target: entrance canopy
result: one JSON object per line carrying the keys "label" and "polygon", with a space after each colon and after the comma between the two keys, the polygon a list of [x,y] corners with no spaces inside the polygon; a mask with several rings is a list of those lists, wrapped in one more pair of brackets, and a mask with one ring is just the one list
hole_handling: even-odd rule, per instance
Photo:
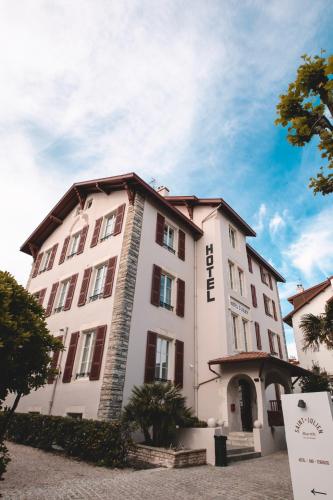
{"label": "entrance canopy", "polygon": [[244,352],[211,360],[207,363],[212,372],[211,366],[216,365],[231,367],[233,363],[245,363],[259,366],[261,370],[264,368],[273,368],[273,367],[282,369],[288,373],[290,377],[299,377],[311,375],[313,373],[301,367],[283,360],[265,352],[257,351],[259,352]]}

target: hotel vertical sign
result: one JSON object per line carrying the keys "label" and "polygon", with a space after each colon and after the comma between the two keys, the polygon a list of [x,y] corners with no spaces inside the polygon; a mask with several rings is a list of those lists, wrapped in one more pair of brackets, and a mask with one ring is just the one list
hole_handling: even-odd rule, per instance
{"label": "hotel vertical sign", "polygon": [[308,500],[316,498],[321,498],[327,500],[333,500],[333,409],[330,394],[326,392],[317,392],[315,393],[301,393],[282,395],[282,403],[290,468],[293,490],[294,500]]}
{"label": "hotel vertical sign", "polygon": [[212,242],[210,245],[206,245],[206,270],[207,274],[206,285],[206,290],[207,302],[210,302],[215,301],[214,291],[215,289],[214,266],[214,250]]}

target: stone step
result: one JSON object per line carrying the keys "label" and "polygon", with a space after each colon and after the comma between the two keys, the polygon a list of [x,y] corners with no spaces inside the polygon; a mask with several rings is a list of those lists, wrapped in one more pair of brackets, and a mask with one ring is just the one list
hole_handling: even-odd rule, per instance
{"label": "stone step", "polygon": [[250,447],[227,447],[227,456],[235,455],[243,453],[252,452],[254,452],[254,447],[248,446]]}
{"label": "stone step", "polygon": [[233,432],[229,432],[228,436],[241,437],[253,437],[253,433],[252,432],[236,431],[231,431]]}
{"label": "stone step", "polygon": [[257,458],[261,457],[261,453],[259,452],[252,451],[250,452],[239,453],[231,454],[232,455],[227,454],[227,458],[229,463],[232,462],[240,461]]}
{"label": "stone step", "polygon": [[253,447],[254,445],[254,441],[252,440],[238,440],[234,439],[230,440],[228,439],[227,443],[233,447]]}

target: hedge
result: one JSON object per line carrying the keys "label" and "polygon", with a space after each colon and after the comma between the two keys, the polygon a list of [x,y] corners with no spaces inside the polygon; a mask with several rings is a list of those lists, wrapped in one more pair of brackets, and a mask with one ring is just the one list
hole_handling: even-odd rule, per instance
{"label": "hedge", "polygon": [[16,413],[11,420],[6,438],[17,443],[27,445],[48,451],[60,447],[67,455],[75,457],[102,465],[116,467],[120,467],[126,464],[129,449],[131,445],[131,441],[129,429],[119,421],[106,422],[93,420],[79,420],[66,417],[50,416],[35,414]]}

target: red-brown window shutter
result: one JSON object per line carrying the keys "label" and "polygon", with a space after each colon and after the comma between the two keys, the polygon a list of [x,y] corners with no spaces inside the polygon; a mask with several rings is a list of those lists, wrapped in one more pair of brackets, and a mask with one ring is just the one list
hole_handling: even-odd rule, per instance
{"label": "red-brown window shutter", "polygon": [[79,254],[83,253],[87,236],[89,225],[87,225],[83,227],[81,231],[79,244],[78,247],[77,254]]}
{"label": "red-brown window shutter", "polygon": [[250,255],[248,254],[247,253],[248,265],[249,272],[253,273],[252,259]]}
{"label": "red-brown window shutter", "polygon": [[179,230],[178,235],[178,256],[181,260],[185,261],[185,245],[186,237],[185,233],[181,230]]}
{"label": "red-brown window shutter", "polygon": [[115,236],[116,235],[121,233],[122,229],[123,222],[125,209],[126,205],[124,204],[117,208],[116,217],[113,235]]}
{"label": "red-brown window shutter", "polygon": [[79,336],[79,332],[75,332],[71,334],[71,337],[67,355],[64,371],[62,379],[63,383],[68,383],[71,381],[73,369],[75,358],[77,347]]}
{"label": "red-brown window shutter", "polygon": [[38,294],[37,300],[38,300],[39,305],[43,306],[43,304],[46,292],[47,289],[45,288],[41,290],[40,290]]}
{"label": "red-brown window shutter", "polygon": [[47,268],[47,270],[51,270],[53,266],[57,250],[58,246],[58,244],[55,244],[52,248],[50,257],[49,262]]}
{"label": "red-brown window shutter", "polygon": [[261,281],[265,284],[266,284],[265,277],[265,275],[264,270],[262,266],[260,266]]}
{"label": "red-brown window shutter", "polygon": [[270,274],[268,275],[269,281],[269,286],[271,290],[273,290],[272,279]]}
{"label": "red-brown window shutter", "polygon": [[252,283],[251,285],[251,289],[252,301],[253,307],[257,307],[257,299],[255,286]]}
{"label": "red-brown window shutter", "polygon": [[98,327],[96,331],[96,336],[92,361],[89,377],[90,380],[99,380],[101,367],[103,356],[107,326],[108,325],[104,325]]}
{"label": "red-brown window shutter", "polygon": [[[58,349],[54,351],[53,354],[50,365],[50,367],[53,371],[54,370],[57,368],[60,352],[60,350]],[[54,381],[55,377],[54,373],[52,374],[50,374],[47,381],[48,384],[52,384]],[[56,338],[62,342],[63,340],[63,336],[60,336]]]}
{"label": "red-brown window shutter", "polygon": [[176,340],[175,345],[175,370],[174,383],[176,386],[183,387],[183,377],[184,355],[184,344],[182,341]]}
{"label": "red-brown window shutter", "polygon": [[260,333],[260,327],[258,322],[255,322],[255,330],[256,338],[257,348],[258,350],[262,350],[261,336]]}
{"label": "red-brown window shutter", "polygon": [[46,317],[50,316],[50,315],[52,312],[54,302],[57,291],[58,290],[59,282],[57,282],[52,285],[51,292],[49,298],[48,303],[45,314]]}
{"label": "red-brown window shutter", "polygon": [[144,382],[149,383],[154,382],[155,378],[155,369],[156,357],[157,335],[155,332],[149,331],[147,333],[146,357],[145,361],[145,365]]}
{"label": "red-brown window shutter", "polygon": [[90,247],[93,247],[97,245],[99,237],[99,235],[103,219],[103,217],[100,218],[96,220],[93,234],[91,242]]}
{"label": "red-brown window shutter", "polygon": [[59,265],[63,263],[65,259],[67,252],[68,247],[70,239],[70,236],[67,236],[64,241],[60,257],[59,261]]}
{"label": "red-brown window shutter", "polygon": [[275,301],[272,300],[273,316],[275,321],[276,320],[277,322],[277,313],[276,308]]}
{"label": "red-brown window shutter", "polygon": [[32,276],[32,278],[36,277],[38,273],[42,259],[43,255],[43,252],[39,253],[36,259]]}
{"label": "red-brown window shutter", "polygon": [[277,336],[277,340],[278,346],[279,356],[282,360],[283,356],[282,349],[280,338],[278,334]]}
{"label": "red-brown window shutter", "polygon": [[157,213],[156,228],[156,243],[157,243],[162,246],[163,246],[164,233],[165,219],[160,213]]}
{"label": "red-brown window shutter", "polygon": [[264,307],[266,315],[269,315],[268,307],[267,302],[267,297],[264,293],[263,295]]}
{"label": "red-brown window shutter", "polygon": [[117,260],[116,256],[109,259],[106,274],[103,296],[103,299],[112,295],[114,279],[116,267]]}
{"label": "red-brown window shutter", "polygon": [[78,302],[78,306],[83,306],[86,302],[89,285],[92,272],[92,267],[85,269],[83,276]]}
{"label": "red-brown window shutter", "polygon": [[185,282],[179,278],[177,280],[177,299],[176,310],[176,314],[181,317],[184,317],[185,303]]}
{"label": "red-brown window shutter", "polygon": [[269,329],[268,331],[268,335],[269,341],[270,352],[271,354],[275,354],[275,352],[273,342],[273,338],[272,333]]}
{"label": "red-brown window shutter", "polygon": [[63,310],[69,310],[71,307],[74,294],[77,280],[78,276],[78,274],[76,274],[71,276],[66,299],[65,302]]}
{"label": "red-brown window shutter", "polygon": [[153,267],[152,281],[151,296],[151,304],[155,305],[156,306],[160,306],[160,293],[161,273],[161,268],[158,266],[154,264]]}

